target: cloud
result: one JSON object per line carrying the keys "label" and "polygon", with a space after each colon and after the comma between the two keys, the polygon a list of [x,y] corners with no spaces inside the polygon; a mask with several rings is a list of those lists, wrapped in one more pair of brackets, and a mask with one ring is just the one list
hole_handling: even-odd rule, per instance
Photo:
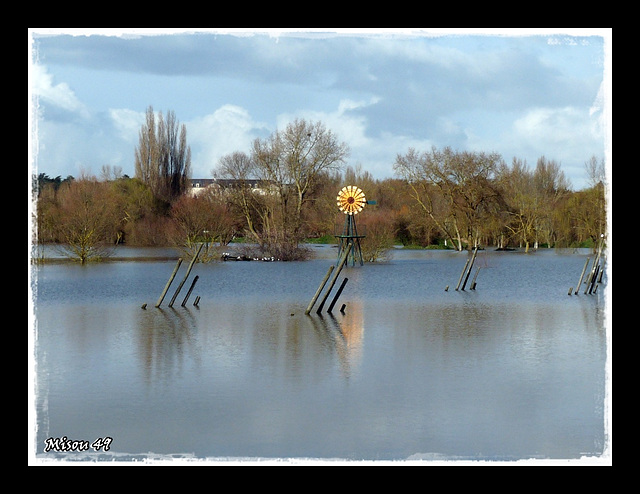
{"label": "cloud", "polygon": [[222,106],[210,114],[197,118],[185,123],[187,130],[187,140],[192,149],[192,176],[197,177],[210,177],[212,170],[216,168],[221,157],[236,151],[241,151],[249,153],[251,144],[256,137],[263,137],[270,132],[265,124],[254,121],[247,110],[239,106],[228,104]]}
{"label": "cloud", "polygon": [[76,96],[73,90],[65,82],[54,84],[53,75],[49,74],[45,66],[34,64],[31,67],[31,88],[33,96],[38,100],[42,100],[42,102],[53,105],[62,110],[73,113],[85,118],[89,116],[88,110],[85,106]]}
{"label": "cloud", "polygon": [[574,153],[578,152],[582,153],[587,152],[593,145],[596,129],[592,126],[595,122],[594,116],[590,116],[588,110],[574,107],[564,107],[560,108],[534,108],[526,112],[526,114],[514,122],[514,138],[525,147],[537,149],[548,149],[556,151],[557,158],[562,159],[562,157],[571,158]]}
{"label": "cloud", "polygon": [[[564,162],[581,163],[590,157],[577,156],[586,149],[602,154],[597,148],[603,140],[603,98],[596,95],[602,80],[602,44],[590,39],[578,44],[552,44],[543,36],[445,36],[303,33],[280,33],[276,37],[258,33],[208,33],[130,36],[36,36],[35,44],[45,65],[36,66],[33,86],[49,124],[75,121],[79,129],[68,128],[56,137],[61,140],[77,136],[97,144],[101,134],[109,138],[101,147],[119,148],[125,174],[132,161],[143,109],[152,104],[154,108],[173,109],[187,127],[194,174],[208,176],[222,155],[239,150],[248,152],[252,139],[266,136],[296,117],[321,121],[351,148],[350,164],[360,163],[381,178],[391,175],[396,153],[404,153],[409,146],[424,148],[450,146],[459,149],[500,152],[509,162],[513,155],[531,161],[542,155]],[[48,149],[61,145],[45,138]],[[86,100],[81,102],[73,90],[78,89]],[[73,155],[77,151],[71,143],[66,149]],[[78,150],[86,148],[85,142],[79,142]]]}
{"label": "cloud", "polygon": [[128,109],[109,109],[108,114],[110,119],[110,123],[121,139],[127,142],[138,143],[138,137],[140,129],[145,122],[145,113],[135,111]]}
{"label": "cloud", "polygon": [[359,164],[367,171],[371,173],[377,178],[388,178],[393,176],[393,166],[397,154],[404,152],[410,147],[430,149],[432,140],[384,131],[372,136],[370,132],[370,121],[361,111],[379,103],[379,98],[373,97],[367,100],[360,100],[342,99],[334,111],[319,111],[301,110],[297,112],[278,115],[277,126],[280,130],[296,118],[302,118],[311,121],[321,121],[336,137],[338,141],[346,143],[351,148],[347,163],[354,166]]}

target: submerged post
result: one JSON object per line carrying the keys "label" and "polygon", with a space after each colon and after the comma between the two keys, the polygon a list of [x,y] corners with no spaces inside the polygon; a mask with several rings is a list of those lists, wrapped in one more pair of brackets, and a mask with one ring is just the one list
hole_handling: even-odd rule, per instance
{"label": "submerged post", "polygon": [[184,299],[181,305],[183,307],[185,306],[195,285],[199,278],[200,277],[196,275]]}
{"label": "submerged post", "polygon": [[204,245],[202,242],[198,250],[191,261],[189,265],[186,273],[184,277],[173,296],[169,304],[169,307],[172,307],[174,302],[187,279]]}
{"label": "submerged post", "polygon": [[470,289],[473,290],[475,290],[476,286],[476,280],[478,276],[479,270],[480,272],[481,267],[478,267],[474,275],[474,277],[472,281]]}
{"label": "submerged post", "polygon": [[584,294],[590,293],[590,289],[592,285],[592,281],[595,276],[596,276],[597,268],[599,260],[599,256],[597,253],[595,257],[588,276],[586,282],[586,286],[584,292]]}
{"label": "submerged post", "polygon": [[175,277],[182,262],[182,258],[179,258],[175,267],[166,285],[155,306],[157,308],[159,308],[172,282]]}
{"label": "submerged post", "polygon": [[458,291],[464,275],[466,271],[470,261],[471,260],[467,259],[464,267],[462,271],[457,285],[455,290]]}
{"label": "submerged post", "polygon": [[353,246],[353,242],[349,242],[340,260],[338,267],[334,272],[328,288],[316,312],[320,313],[336,281],[338,276],[343,268],[348,257],[350,251]]}
{"label": "submerged post", "polygon": [[583,279],[590,259],[591,258],[587,257],[581,274],[576,288],[574,293],[577,295],[579,294],[579,290],[582,284]]}
{"label": "submerged post", "polygon": [[465,278],[464,282],[462,286],[462,290],[464,291],[471,271],[476,257],[478,248],[476,247],[471,258]]}
{"label": "submerged post", "polygon": [[347,282],[348,282],[348,278],[345,277],[342,282],[340,286],[327,311],[329,313],[331,313],[344,288]]}
{"label": "submerged post", "polygon": [[332,263],[317,290],[311,300],[305,312],[306,315],[308,315],[312,309],[327,281],[329,277],[335,266]]}

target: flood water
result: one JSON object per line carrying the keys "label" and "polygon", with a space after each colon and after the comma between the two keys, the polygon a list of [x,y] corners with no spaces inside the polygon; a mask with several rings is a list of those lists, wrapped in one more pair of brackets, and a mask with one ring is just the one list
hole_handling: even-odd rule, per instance
{"label": "flood water", "polygon": [[[34,266],[35,451],[38,459],[112,461],[191,459],[215,461],[273,459],[447,461],[599,458],[607,450],[607,322],[606,277],[594,295],[567,296],[568,288],[576,285],[589,251],[540,250],[534,253],[479,251],[474,267],[480,267],[476,290],[454,290],[468,254],[445,251],[396,251],[390,262],[345,268],[348,282],[332,314],[322,313],[303,314],[337,252],[333,246],[318,246],[314,260],[302,262],[219,262],[196,265],[172,309],[167,306],[187,267],[184,262],[160,309],[154,306],[175,265],[175,260],[114,261],[84,266],[68,263]],[[90,442],[109,437],[108,449],[62,452],[46,439],[64,438]],[[180,305],[195,274],[200,277],[185,308]]]}

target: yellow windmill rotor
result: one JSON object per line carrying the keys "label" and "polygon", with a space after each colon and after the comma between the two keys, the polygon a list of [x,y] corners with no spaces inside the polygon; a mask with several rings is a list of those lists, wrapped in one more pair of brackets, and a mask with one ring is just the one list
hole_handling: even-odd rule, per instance
{"label": "yellow windmill rotor", "polygon": [[360,212],[364,207],[367,202],[363,191],[358,186],[348,185],[341,189],[337,197],[337,205],[340,210],[346,214],[350,215],[354,215]]}

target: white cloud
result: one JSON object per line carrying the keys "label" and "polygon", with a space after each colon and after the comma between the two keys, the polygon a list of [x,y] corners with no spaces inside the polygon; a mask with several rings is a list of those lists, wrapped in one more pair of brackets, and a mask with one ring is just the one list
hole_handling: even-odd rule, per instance
{"label": "white cloud", "polygon": [[139,132],[142,126],[145,122],[145,113],[141,112],[137,112],[129,109],[109,109],[109,116],[119,136],[125,141],[137,144]]}
{"label": "white cloud", "polygon": [[598,130],[594,126],[598,115],[589,115],[588,111],[574,107],[563,107],[561,108],[537,108],[529,110],[524,116],[514,122],[515,138],[528,147],[549,150],[549,157],[555,156],[559,158],[575,158],[575,153],[581,153],[589,152],[589,148],[593,148],[593,143],[598,141]]}
{"label": "white cloud", "polygon": [[254,121],[247,110],[239,106],[227,104],[219,108],[215,112],[185,123],[187,130],[187,140],[192,150],[192,177],[211,177],[211,170],[217,167],[219,159],[225,155],[237,151],[249,152],[252,141],[266,132],[267,128],[265,124]]}
{"label": "white cloud", "polygon": [[37,99],[41,98],[44,102],[52,104],[61,109],[78,114],[84,117],[88,117],[89,113],[86,107],[76,96],[73,90],[65,82],[54,84],[53,76],[48,73],[46,67],[34,63],[31,67],[31,87],[32,93]]}
{"label": "white cloud", "polygon": [[284,127],[295,118],[304,118],[311,121],[320,121],[330,130],[334,133],[339,141],[347,143],[351,150],[347,163],[354,166],[360,164],[365,171],[371,172],[378,179],[394,177],[393,166],[397,154],[406,152],[409,147],[414,147],[420,149],[430,149],[432,145],[431,141],[427,139],[411,137],[384,131],[373,137],[367,134],[371,129],[367,117],[359,111],[375,105],[381,100],[377,96],[367,100],[356,100],[344,99],[339,102],[337,109],[329,112],[302,110],[293,114],[280,114],[277,119],[279,129]]}

